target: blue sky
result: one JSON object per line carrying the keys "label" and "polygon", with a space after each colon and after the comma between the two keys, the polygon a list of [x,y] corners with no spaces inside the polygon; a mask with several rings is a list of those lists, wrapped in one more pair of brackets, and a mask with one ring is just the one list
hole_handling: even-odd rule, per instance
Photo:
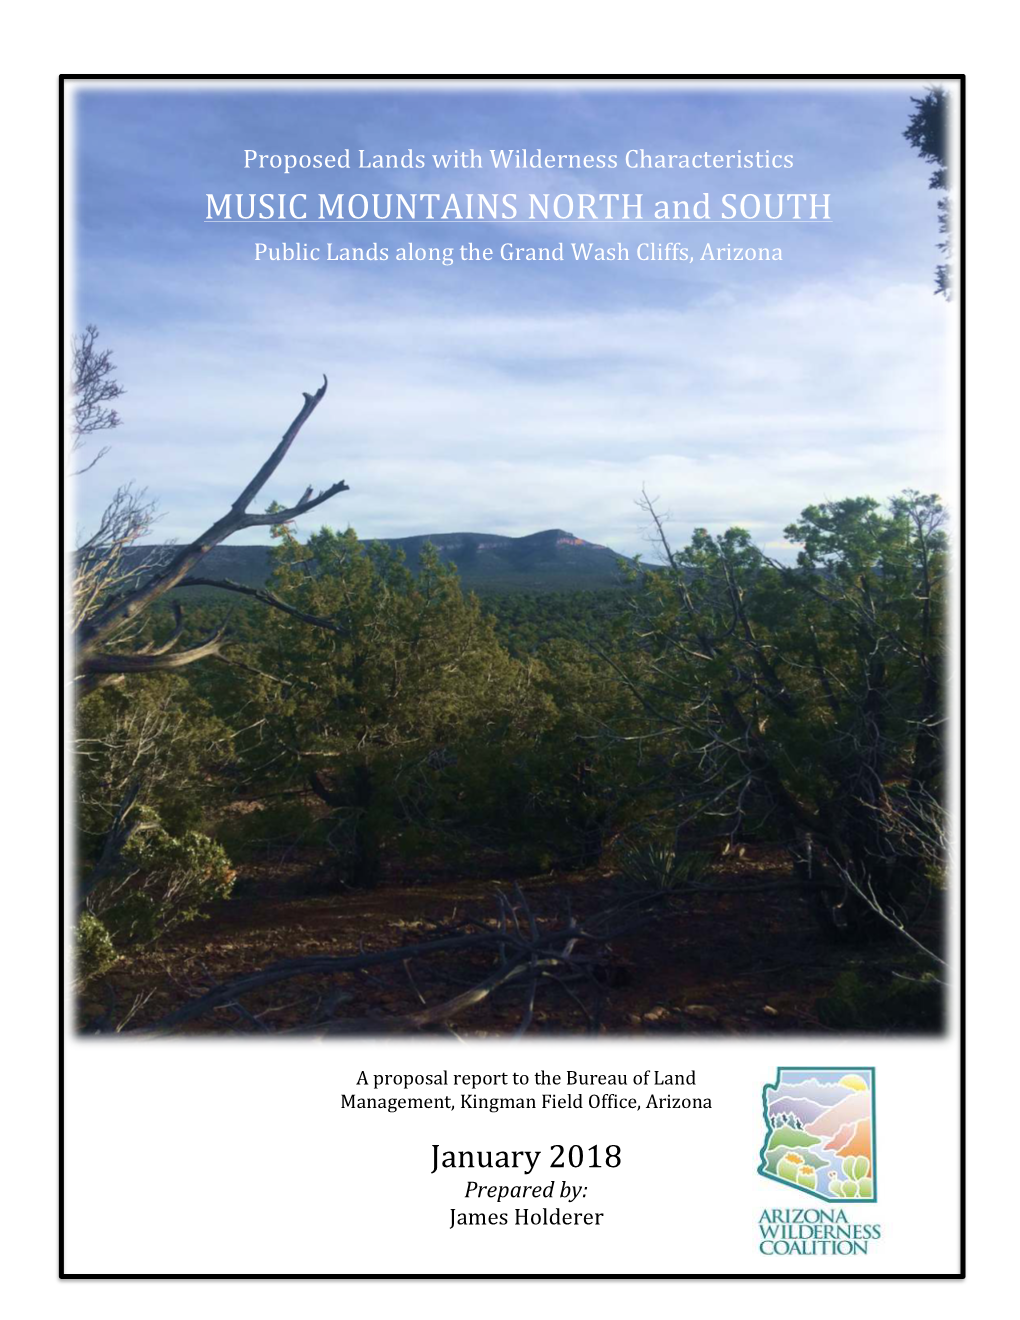
{"label": "blue sky", "polygon": [[[866,492],[882,498],[908,485],[945,492],[951,478],[949,308],[932,294],[937,214],[926,167],[902,139],[912,88],[826,88],[571,90],[82,90],[76,99],[76,322],[96,321],[128,391],[111,452],[79,483],[77,521],[89,528],[115,485],[134,480],[159,498],[158,539],[188,540],[226,509],[325,371],[331,390],[265,494],[286,501],[343,477],[352,489],[305,521],[354,526],[364,537],[468,530],[517,535],[555,526],[626,552],[646,550],[646,520],[634,504],[644,486],[670,514],[678,541],[698,524],[717,531],[738,522],[772,550],[782,545],[782,528],[809,502]],[[312,211],[319,193],[643,193],[645,198],[699,198],[708,191],[716,208],[723,193],[830,192],[831,225],[641,224],[205,225],[206,193],[308,193]],[[572,153],[771,153],[793,155],[793,169],[441,170],[430,154],[475,148]],[[549,244],[562,240],[627,245],[632,260],[615,263],[397,263],[398,246]],[[263,153],[422,152],[426,170],[245,170],[246,148]],[[782,263],[637,262],[640,241],[681,241],[698,257],[706,243],[782,247]],[[388,263],[255,263],[254,244],[388,246]]]}

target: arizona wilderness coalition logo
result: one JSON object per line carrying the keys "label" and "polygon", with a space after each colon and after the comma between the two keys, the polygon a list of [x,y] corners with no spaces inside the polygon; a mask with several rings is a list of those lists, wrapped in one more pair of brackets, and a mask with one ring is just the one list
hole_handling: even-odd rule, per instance
{"label": "arizona wilderness coalition logo", "polygon": [[847,1203],[876,1202],[874,1069],[779,1069],[774,1083],[763,1086],[762,1099],[765,1134],[760,1153],[759,1174],[822,1201],[838,1204],[840,1208],[805,1207],[764,1210],[759,1219],[761,1238],[758,1250],[767,1255],[867,1254],[869,1242],[881,1236],[880,1225],[856,1222],[843,1208]]}

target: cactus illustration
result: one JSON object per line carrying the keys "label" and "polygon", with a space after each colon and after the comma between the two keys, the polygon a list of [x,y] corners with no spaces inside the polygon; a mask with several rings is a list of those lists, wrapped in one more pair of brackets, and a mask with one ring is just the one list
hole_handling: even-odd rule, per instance
{"label": "cactus illustration", "polygon": [[789,1157],[785,1157],[778,1162],[776,1171],[778,1176],[788,1181],[797,1182],[799,1172],[802,1167],[800,1161],[793,1161]]}
{"label": "cactus illustration", "polygon": [[815,1172],[812,1168],[804,1166],[800,1169],[796,1180],[798,1185],[812,1191],[816,1189],[816,1177]]}
{"label": "cactus illustration", "polygon": [[871,1198],[873,1194],[873,1182],[870,1176],[870,1160],[864,1156],[848,1156],[842,1159],[842,1170],[845,1176],[845,1181],[840,1181],[834,1177],[830,1180],[829,1192],[832,1196],[848,1198]]}

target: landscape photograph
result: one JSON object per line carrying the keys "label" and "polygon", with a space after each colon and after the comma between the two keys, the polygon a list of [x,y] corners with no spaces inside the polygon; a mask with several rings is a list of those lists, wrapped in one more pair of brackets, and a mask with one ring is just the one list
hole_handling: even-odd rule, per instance
{"label": "landscape photograph", "polygon": [[[946,1030],[955,876],[951,772],[959,381],[951,88],[918,82],[678,83],[81,85],[70,108],[65,269],[66,977],[73,1030],[87,1037],[129,1039],[699,1035],[938,1035]],[[768,1173],[831,1198],[873,1195],[869,1080],[852,1073],[812,1089],[796,1074],[766,1097]]]}

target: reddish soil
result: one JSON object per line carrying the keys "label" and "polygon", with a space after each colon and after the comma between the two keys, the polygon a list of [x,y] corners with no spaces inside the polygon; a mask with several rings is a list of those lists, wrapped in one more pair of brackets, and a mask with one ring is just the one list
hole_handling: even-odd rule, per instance
{"label": "reddish soil", "polygon": [[[202,918],[171,933],[154,946],[126,953],[108,975],[89,984],[82,996],[79,1021],[84,1031],[145,1028],[215,986],[283,960],[316,955],[346,956],[435,939],[443,926],[471,919],[492,925],[498,889],[509,896],[517,882],[543,926],[571,908],[578,921],[622,902],[629,894],[609,871],[547,874],[519,880],[508,874],[473,879],[448,875],[392,874],[375,891],[330,891],[316,875],[316,858],[291,855],[290,859],[243,865],[231,900],[211,905]],[[860,955],[825,941],[804,899],[791,891],[763,892],[752,890],[664,905],[663,918],[612,942],[598,987],[574,987],[585,1001],[587,1012],[559,985],[544,981],[535,1002],[531,1032],[660,1032],[731,1033],[825,1031],[816,1009],[840,972],[861,964]],[[402,964],[341,975],[307,975],[253,991],[234,1004],[219,1007],[183,1027],[187,1033],[295,1031],[322,1017],[327,1006],[331,1016],[385,1027],[388,1020],[445,1000],[487,976],[495,966],[491,949],[414,960],[410,975]],[[450,1025],[458,1035],[504,1034],[516,1030],[525,1008],[527,988],[519,984],[458,1015]],[[781,859],[760,847],[742,859],[715,864],[726,885],[749,886],[782,874]]]}

